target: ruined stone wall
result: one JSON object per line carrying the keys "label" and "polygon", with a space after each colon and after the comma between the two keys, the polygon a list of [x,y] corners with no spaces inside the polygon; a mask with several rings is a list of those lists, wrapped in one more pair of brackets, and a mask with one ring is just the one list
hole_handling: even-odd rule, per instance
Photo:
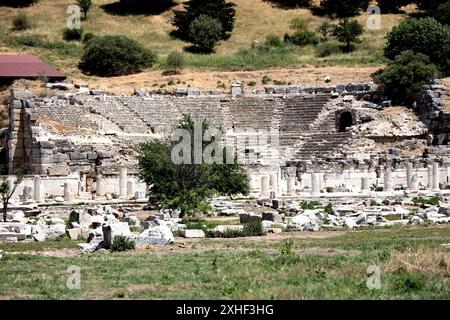
{"label": "ruined stone wall", "polygon": [[[103,184],[102,192],[117,193],[117,182],[121,168],[127,167],[130,177],[136,177],[137,171],[136,155],[139,144],[151,138],[168,139],[183,115],[189,113],[195,118],[207,118],[211,128],[222,130],[228,144],[236,147],[241,136],[256,137],[247,143],[245,152],[257,154],[257,163],[246,163],[251,179],[254,194],[268,193],[289,194],[306,189],[313,184],[311,173],[316,173],[320,187],[357,189],[361,187],[361,180],[364,175],[370,185],[383,183],[386,162],[393,170],[391,179],[395,185],[406,179],[406,165],[401,164],[396,168],[397,163],[405,162],[404,158],[390,154],[391,150],[369,152],[361,151],[361,158],[349,147],[358,136],[353,132],[342,131],[340,120],[346,112],[351,116],[351,126],[371,121],[370,110],[378,110],[380,106],[371,103],[378,94],[370,84],[349,84],[347,85],[308,87],[297,86],[271,87],[244,91],[241,86],[233,86],[231,94],[226,95],[213,92],[203,92],[194,88],[176,89],[171,92],[152,92],[137,89],[135,96],[112,96],[92,89],[90,94],[82,93],[65,93],[42,99],[31,97],[25,93],[13,92],[10,105],[11,120],[9,141],[10,171],[20,163],[27,166],[30,173],[53,177],[78,176],[84,187],[100,180]],[[439,160],[441,184],[446,182],[446,168],[449,162],[439,157],[434,156],[415,166],[417,183],[426,183],[424,173],[432,161]],[[441,110],[437,120],[431,117],[427,124],[434,130],[447,131],[446,113]],[[277,145],[271,139],[261,144],[258,138],[275,132],[279,133]],[[424,106],[430,102],[430,92],[426,91],[419,105]],[[381,143],[389,143],[389,137],[368,137]],[[441,98],[445,98],[445,89],[435,87],[434,94],[439,93]],[[146,188],[131,178],[137,189]],[[270,161],[276,154],[280,162],[275,164]],[[431,98],[431,104],[436,104],[435,98]],[[396,139],[403,139],[401,134]]]}

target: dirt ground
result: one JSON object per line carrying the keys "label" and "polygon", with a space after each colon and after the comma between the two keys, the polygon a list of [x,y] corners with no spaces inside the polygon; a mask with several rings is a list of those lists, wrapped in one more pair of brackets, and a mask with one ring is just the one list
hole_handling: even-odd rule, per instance
{"label": "dirt ground", "polygon": [[[92,88],[99,88],[114,92],[121,92],[128,95],[133,94],[134,88],[144,88],[153,89],[157,88],[162,84],[166,84],[171,80],[176,83],[173,87],[196,87],[207,90],[224,90],[228,92],[231,83],[237,81],[243,81],[244,87],[249,88],[246,84],[253,81],[257,84],[253,87],[261,87],[265,86],[261,82],[263,76],[269,77],[270,79],[294,84],[311,85],[325,84],[325,77],[330,76],[331,80],[330,85],[341,83],[346,83],[367,82],[372,81],[370,75],[379,69],[376,67],[357,67],[353,68],[345,67],[321,67],[319,68],[306,65],[300,68],[292,69],[278,69],[251,71],[241,71],[231,72],[209,71],[184,70],[181,75],[171,76],[162,76],[160,71],[152,71],[123,77],[101,78],[93,78],[89,83]],[[224,84],[226,89],[217,88],[219,84]]]}

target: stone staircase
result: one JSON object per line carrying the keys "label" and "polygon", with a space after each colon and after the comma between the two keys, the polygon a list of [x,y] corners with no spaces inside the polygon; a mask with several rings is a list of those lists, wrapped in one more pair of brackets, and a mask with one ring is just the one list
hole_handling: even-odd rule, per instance
{"label": "stone staircase", "polygon": [[311,130],[310,126],[317,118],[330,98],[330,94],[319,94],[315,95],[298,96],[287,99],[286,104],[281,117],[280,132],[280,143],[282,147],[292,147],[298,143],[300,138]]}
{"label": "stone staircase", "polygon": [[135,114],[127,105],[121,101],[116,100],[114,101],[105,101],[101,103],[92,103],[90,106],[91,113],[97,114],[102,116],[116,124],[120,129],[127,133],[147,133],[151,132],[151,128],[144,122],[138,117]]}
{"label": "stone staircase", "polygon": [[332,133],[329,132],[325,133],[313,133],[306,137],[305,138],[305,143],[295,152],[293,154],[291,158],[292,161],[299,161],[319,158],[324,159],[328,156],[333,152],[338,151],[344,145],[348,143],[351,138],[351,133],[342,133],[338,132]]}

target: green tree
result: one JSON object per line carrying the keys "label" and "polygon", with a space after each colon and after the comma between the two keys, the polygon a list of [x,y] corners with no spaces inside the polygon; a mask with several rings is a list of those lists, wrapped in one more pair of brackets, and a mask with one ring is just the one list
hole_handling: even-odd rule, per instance
{"label": "green tree", "polygon": [[328,36],[332,33],[333,29],[333,25],[328,21],[323,21],[319,26],[316,31],[321,34],[322,38],[324,41],[328,41]]}
{"label": "green tree", "polygon": [[87,19],[87,14],[90,9],[91,9],[92,5],[92,1],[90,0],[77,0],[77,4],[80,8],[81,12],[83,12],[84,18],[85,19]]}
{"label": "green tree", "polygon": [[394,27],[392,31],[387,36],[387,41],[384,49],[384,53],[387,58],[393,59],[402,52],[407,50],[411,50],[416,53],[421,53],[428,56],[431,62],[440,67],[442,72],[446,74],[450,73],[449,66],[450,68],[450,27],[441,24],[433,18],[426,18],[418,19],[410,18],[403,21],[398,25]]}
{"label": "green tree", "polygon": [[[190,115],[185,115],[177,128],[186,130],[190,139],[190,151],[182,150],[181,155],[186,158],[186,162],[178,163],[173,162],[172,154],[182,140],[181,138],[170,143],[165,143],[155,140],[142,144],[138,160],[140,171],[139,176],[149,187],[149,202],[153,205],[159,205],[169,208],[175,208],[181,210],[182,215],[190,214],[204,210],[206,199],[214,195],[226,195],[230,196],[241,193],[246,195],[249,191],[249,181],[243,167],[237,163],[236,158],[233,164],[209,164],[202,161],[198,163],[193,162],[198,152],[196,148],[194,139],[195,127],[194,121]],[[199,152],[204,152],[211,142],[202,141]],[[201,123],[201,129],[203,133],[210,128],[204,119]],[[226,149],[222,156],[226,159]]]}
{"label": "green tree", "polygon": [[447,1],[447,2],[440,4],[434,12],[433,15],[434,18],[441,23],[446,25],[450,25],[450,1]]}
{"label": "green tree", "polygon": [[150,50],[145,48],[139,43],[132,39],[122,36],[96,36],[88,41],[85,45],[84,52],[80,63],[80,67],[84,72],[100,76],[114,76],[127,75],[137,73],[144,69],[152,66],[156,59],[156,57]]}
{"label": "green tree", "polygon": [[193,21],[201,15],[205,15],[218,20],[222,27],[220,36],[220,40],[227,40],[234,27],[235,17],[235,4],[231,2],[227,2],[224,0],[192,0],[184,3],[184,11],[174,11],[174,18],[173,25],[178,29],[173,33],[180,38],[186,40],[190,40],[190,28]]}
{"label": "green tree", "polygon": [[333,29],[333,36],[340,42],[345,44],[344,48],[346,52],[351,52],[354,48],[353,43],[360,42],[359,37],[364,33],[363,26],[356,20],[350,20],[346,18],[340,21]]}
{"label": "green tree", "polygon": [[434,75],[438,72],[438,68],[433,64],[430,63],[429,57],[420,53],[416,54],[411,50],[403,52],[392,61],[389,64],[381,73],[375,76],[375,81],[383,85],[384,87],[385,94],[391,98],[397,103],[406,104],[410,104],[418,99],[418,95],[423,85],[429,82]]}
{"label": "green tree", "polygon": [[358,15],[360,10],[365,10],[368,8],[369,0],[321,0],[319,9],[323,12],[321,13],[331,17],[336,18],[350,17]]}
{"label": "green tree", "polygon": [[212,52],[215,46],[221,37],[222,31],[222,26],[219,20],[205,15],[201,15],[193,20],[189,28],[189,41],[195,46],[203,52]]}
{"label": "green tree", "polygon": [[11,198],[15,192],[17,188],[23,180],[25,175],[25,171],[22,167],[18,167],[15,171],[15,179],[13,183],[12,188],[11,187],[8,181],[5,178],[0,184],[0,195],[2,199],[3,209],[3,221],[6,222],[9,202]]}
{"label": "green tree", "polygon": [[413,2],[415,0],[377,0],[377,3],[380,8],[382,13],[399,13],[401,7],[405,6]]}

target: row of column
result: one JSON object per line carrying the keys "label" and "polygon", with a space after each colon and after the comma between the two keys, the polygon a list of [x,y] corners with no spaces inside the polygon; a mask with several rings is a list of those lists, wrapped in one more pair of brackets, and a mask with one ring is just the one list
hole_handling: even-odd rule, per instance
{"label": "row of column", "polygon": [[[128,180],[127,175],[127,168],[121,168],[119,178],[119,197],[123,198],[127,197],[131,197],[135,195],[135,186],[133,180]],[[36,202],[44,202],[45,193],[44,190],[44,184],[40,176],[35,176],[33,181],[34,187],[33,189],[34,193],[33,195]],[[97,187],[96,194],[102,196],[106,194],[106,182],[104,178],[98,175],[97,180]],[[73,201],[75,195],[70,189],[70,185],[68,182],[64,182],[63,191],[65,201]],[[30,188],[24,187],[24,198],[28,199],[30,195]]]}
{"label": "row of column", "polygon": [[[135,195],[135,188],[134,181],[132,180],[128,180],[127,172],[127,168],[124,167],[120,169],[119,178],[119,196],[120,198],[131,197]],[[104,178],[98,175],[97,180],[97,187],[96,194],[100,196],[106,195],[105,186],[106,183]]]}
{"label": "row of column", "polygon": [[[433,164],[427,166],[427,180],[428,188],[434,191],[440,191],[440,172],[439,163],[435,162]],[[267,196],[272,194],[273,192],[278,193],[278,178],[276,174],[261,177],[261,192],[262,196]],[[413,163],[408,163],[407,165],[406,172],[407,188],[414,191],[419,190],[419,183],[417,174],[414,171]],[[320,175],[321,174],[312,172],[311,175],[311,190],[312,194],[319,194],[321,186]],[[392,172],[390,168],[386,168],[384,176],[384,191],[394,191],[394,185],[392,176]],[[287,185],[287,189],[286,196],[296,196],[295,183],[295,177],[288,177],[286,181]],[[361,177],[361,192],[370,191],[369,177]]]}
{"label": "row of column", "polygon": [[[434,191],[440,191],[440,172],[439,163],[435,162],[431,165],[427,165],[427,180],[428,188]],[[414,171],[413,163],[408,163],[406,172],[407,188],[411,190],[415,191],[419,189],[418,178]],[[385,170],[384,183],[384,191],[393,191],[392,173],[389,167]]]}

